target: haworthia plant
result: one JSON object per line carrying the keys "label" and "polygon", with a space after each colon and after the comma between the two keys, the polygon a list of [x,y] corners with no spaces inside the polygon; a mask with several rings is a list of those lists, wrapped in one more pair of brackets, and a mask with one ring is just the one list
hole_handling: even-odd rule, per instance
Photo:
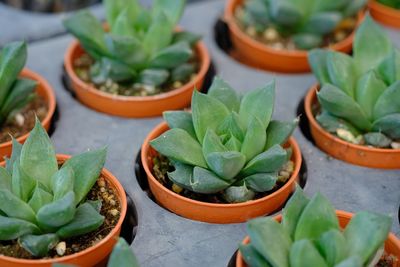
{"label": "haworthia plant", "polygon": [[286,122],[271,120],[274,106],[275,94],[275,82],[270,83],[263,87],[246,93],[242,98],[224,81],[216,77],[207,94],[202,94],[195,90],[192,97],[192,112],[180,111],[170,111],[164,113],[164,118],[171,129],[151,141],[151,146],[161,154],[169,158],[176,170],[167,174],[170,180],[181,187],[197,193],[207,194],[222,193],[227,202],[243,202],[254,198],[256,192],[267,192],[275,187],[278,177],[278,172],[290,157],[290,153],[282,147],[291,135],[297,124],[297,120]]}
{"label": "haworthia plant", "polygon": [[257,218],[247,223],[247,231],[250,238],[250,244],[241,244],[239,248],[245,262],[251,267],[267,266],[276,267],[293,267],[308,266],[331,267],[371,267],[376,265],[384,250],[384,244],[390,230],[392,221],[390,217],[375,213],[365,211],[356,213],[345,228],[341,229],[334,209],[330,202],[318,192],[310,200],[299,187],[289,200],[283,211],[281,224],[271,217]]}
{"label": "haworthia plant", "polygon": [[377,147],[388,147],[393,140],[400,139],[400,51],[395,48],[383,29],[374,22],[368,15],[356,32],[353,48],[354,57],[338,52],[316,49],[309,53],[309,61],[313,71],[321,85],[318,95],[318,100],[321,106],[321,113],[316,116],[319,124],[327,130],[352,143],[364,143]]}
{"label": "haworthia plant", "polygon": [[380,3],[385,5],[396,9],[400,9],[400,1],[396,0],[377,0],[379,3],[380,1]]}
{"label": "haworthia plant", "polygon": [[11,158],[6,160],[6,167],[0,167],[0,240],[4,241],[18,239],[19,244],[34,256],[39,257],[45,256],[60,240],[89,233],[97,229],[103,224],[104,218],[99,212],[100,202],[96,201],[86,201],[86,196],[93,186],[98,178],[105,162],[106,150],[102,149],[87,152],[70,158],[59,168],[54,148],[45,130],[38,120],[25,143],[21,145],[14,138]]}
{"label": "haworthia plant", "polygon": [[162,0],[155,0],[150,10],[143,7],[138,0],[105,0],[106,15],[109,28],[109,31],[104,31],[101,23],[88,11],[80,11],[65,20],[64,24],[68,31],[78,38],[86,52],[95,59],[95,63],[92,67],[90,73],[92,81],[96,84],[104,84],[108,78],[115,82],[124,82],[156,86],[160,86],[169,81],[184,80],[191,76],[196,70],[195,64],[189,61],[193,55],[192,47],[201,37],[186,31],[176,32],[175,28],[183,12],[185,0],[166,1]]}
{"label": "haworthia plant", "polygon": [[25,42],[15,42],[5,45],[0,52],[0,126],[4,124],[10,116],[20,109],[25,107],[35,96],[34,90],[37,86],[37,82],[33,80],[25,78],[19,78],[20,73],[26,64],[27,54],[27,47]]}
{"label": "haworthia plant", "polygon": [[243,7],[243,11],[239,18],[241,23],[246,27],[251,26],[255,27],[256,31],[261,32],[268,28],[272,28],[278,31],[281,36],[290,36],[297,48],[306,50],[321,46],[326,35],[332,33],[342,20],[355,15],[365,6],[367,0],[353,0],[350,5],[347,0],[338,0],[334,1],[318,0],[313,1],[303,0],[246,0]]}

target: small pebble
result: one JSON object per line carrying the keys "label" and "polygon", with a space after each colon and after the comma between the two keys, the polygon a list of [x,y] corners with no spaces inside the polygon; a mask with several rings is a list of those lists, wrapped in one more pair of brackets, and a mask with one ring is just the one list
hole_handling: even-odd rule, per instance
{"label": "small pebble", "polygon": [[256,29],[254,28],[256,27],[250,26],[246,28],[246,32],[249,36],[254,37],[256,37],[257,33]]}
{"label": "small pebble", "polygon": [[116,205],[116,201],[112,199],[109,200],[110,205],[115,206]]}
{"label": "small pebble", "polygon": [[284,45],[282,43],[278,42],[270,44],[270,48],[271,47],[275,49],[280,50],[284,49]]}
{"label": "small pebble", "polygon": [[173,83],[173,87],[176,89],[182,87],[182,82],[180,81],[176,81]]}
{"label": "small pebble", "polygon": [[395,149],[400,149],[400,142],[392,142],[391,145],[392,148]]}
{"label": "small pebble", "polygon": [[276,41],[279,37],[279,35],[275,28],[270,27],[266,29],[263,34],[264,39],[268,41]]}
{"label": "small pebble", "polygon": [[106,190],[104,187],[101,187],[100,190],[100,192],[104,193]]}
{"label": "small pebble", "polygon": [[103,179],[99,179],[97,183],[100,187],[105,187],[105,185],[106,185],[104,180]]}
{"label": "small pebble", "polygon": [[346,36],[346,33],[343,31],[340,30],[334,33],[334,38],[336,42],[338,42],[344,40]]}
{"label": "small pebble", "polygon": [[336,132],[337,136],[344,140],[352,143],[356,143],[356,139],[354,135],[349,131],[344,129],[339,128],[339,129],[336,130]]}
{"label": "small pebble", "polygon": [[25,120],[24,116],[20,113],[18,113],[15,115],[15,119],[16,123],[20,126],[23,126],[25,121]]}
{"label": "small pebble", "polygon": [[183,190],[183,188],[174,183],[172,186],[172,190],[176,193],[178,194],[182,192]]}
{"label": "small pebble", "polygon": [[63,242],[59,242],[56,246],[56,251],[59,256],[63,256],[65,254],[66,248],[66,242],[62,241]]}
{"label": "small pebble", "polygon": [[111,209],[113,210],[109,210],[109,213],[113,216],[117,216],[119,213],[120,212],[116,209]]}

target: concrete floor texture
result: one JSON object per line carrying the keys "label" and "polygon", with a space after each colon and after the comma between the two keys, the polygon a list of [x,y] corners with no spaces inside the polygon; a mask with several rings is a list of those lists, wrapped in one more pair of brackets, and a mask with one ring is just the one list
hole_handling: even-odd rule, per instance
{"label": "concrete floor texture", "polygon": [[[107,144],[108,152],[106,166],[120,181],[135,203],[138,217],[137,234],[131,246],[143,267],[169,267],[200,266],[225,267],[245,235],[245,224],[209,224],[186,219],[169,212],[151,200],[139,185],[134,173],[134,161],[145,137],[156,125],[162,121],[161,117],[142,119],[129,119],[106,115],[90,109],[79,102],[65,89],[61,79],[64,53],[74,37],[64,33],[60,21],[65,14],[50,15],[24,12],[0,4],[0,46],[10,41],[24,39],[30,40],[28,67],[44,76],[54,88],[57,98],[59,117],[52,137],[57,153],[72,154],[79,153],[89,148],[97,148]],[[308,141],[299,129],[293,134],[300,146],[307,169],[307,182],[304,189],[309,196],[319,191],[331,200],[336,209],[352,212],[367,210],[388,214],[393,217],[392,231],[400,237],[398,214],[400,199],[400,171],[372,169],[351,165],[328,156]],[[312,84],[317,82],[312,74],[282,74],[252,69],[235,61],[217,47],[212,28],[224,9],[224,0],[207,0],[189,4],[180,23],[184,28],[203,35],[203,40],[207,46],[218,74],[240,92],[245,92],[263,85],[275,78],[277,86],[274,118],[289,120],[295,117],[298,104]],[[395,43],[400,47],[400,32],[385,28]],[[100,18],[104,13],[101,6],[94,6],[93,10]]]}

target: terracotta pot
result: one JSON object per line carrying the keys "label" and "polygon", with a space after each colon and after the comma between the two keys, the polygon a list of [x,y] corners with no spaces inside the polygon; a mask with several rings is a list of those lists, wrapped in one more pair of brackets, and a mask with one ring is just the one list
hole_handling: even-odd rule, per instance
{"label": "terracotta pot", "polygon": [[[127,208],[127,201],[124,189],[115,176],[107,170],[103,168],[101,172],[101,177],[105,178],[115,190],[121,205],[120,217],[114,229],[112,229],[110,233],[95,245],[77,253],[58,258],[50,259],[43,259],[33,260],[19,259],[0,255],[0,266],[9,267],[33,266],[36,267],[51,267],[54,263],[70,264],[82,267],[92,267],[99,263],[103,262],[108,257],[117,241],[120,233],[122,224],[126,214]],[[67,155],[57,154],[58,163],[62,163],[71,157]]]}
{"label": "terracotta pot", "polygon": [[382,4],[375,0],[370,0],[368,4],[369,12],[374,19],[379,22],[387,26],[393,27],[396,28],[400,28],[400,10],[395,9]]}
{"label": "terracotta pot", "polygon": [[[250,37],[245,33],[242,30],[237,23],[234,14],[237,7],[243,4],[244,0],[228,0],[225,10],[224,19],[229,28],[230,36],[233,46],[233,54],[232,56],[245,64],[261,69],[273,71],[293,73],[304,72],[310,72],[310,67],[307,58],[307,51],[297,50],[290,51],[286,50],[278,50],[268,46]],[[352,44],[354,36],[354,32],[343,40],[329,47],[329,49],[349,53],[352,49]],[[364,16],[364,12],[359,12],[357,24],[360,24]]]}
{"label": "terracotta pot", "polygon": [[[400,240],[392,233],[390,233],[385,243],[385,250],[387,254],[393,255],[400,259]],[[353,215],[352,213],[347,212],[339,210],[338,211],[337,209],[336,214],[339,220],[339,225],[344,229],[349,222]],[[236,257],[236,267],[246,267],[248,266],[244,261],[240,252],[239,250]],[[250,238],[248,236],[243,240],[242,244],[247,244],[250,242]],[[281,222],[282,217],[283,216],[279,215],[274,218],[279,222]],[[400,267],[400,263],[398,260],[395,265],[392,267]]]}
{"label": "terracotta pot", "polygon": [[212,223],[235,223],[244,222],[252,218],[268,214],[281,207],[295,188],[295,183],[298,179],[298,175],[300,170],[302,159],[300,150],[298,145],[294,138],[290,138],[288,145],[292,147],[293,151],[292,159],[295,164],[294,172],[285,185],[278,190],[271,194],[262,198],[242,203],[232,204],[216,204],[203,202],[184,197],[170,190],[161,184],[152,174],[152,159],[157,153],[152,147],[151,149],[149,142],[168,130],[168,125],[164,122],[159,125],[149,134],[145,140],[141,150],[141,159],[146,172],[151,191],[159,204],[171,211],[181,216],[195,220]]}
{"label": "terracotta pot", "polygon": [[[54,92],[52,88],[48,82],[44,78],[38,74],[26,68],[21,71],[20,77],[27,78],[37,81],[38,85],[36,89],[37,94],[44,98],[48,105],[48,111],[45,117],[41,122],[42,126],[47,130],[48,130],[50,126],[51,120],[54,114],[56,106],[56,100]],[[0,144],[0,160],[2,161],[5,156],[10,157],[12,150],[12,141],[8,141]],[[24,143],[29,135],[29,133],[27,133],[17,138],[17,142]]]}
{"label": "terracotta pot", "polygon": [[152,96],[126,96],[114,95],[100,91],[93,86],[81,80],[74,71],[73,64],[74,60],[83,54],[84,52],[78,41],[74,41],[69,47],[65,55],[64,62],[65,67],[73,88],[79,100],[86,105],[98,111],[109,114],[125,117],[148,117],[161,115],[164,110],[175,110],[184,108],[190,104],[192,93],[194,89],[200,90],[203,84],[205,76],[210,66],[210,58],[207,49],[203,42],[198,42],[195,48],[195,50],[200,59],[200,68],[195,78],[181,87],[168,92]]}
{"label": "terracotta pot", "polygon": [[320,85],[314,85],[307,94],[305,100],[304,105],[307,118],[309,122],[311,133],[316,144],[319,148],[333,157],[354,164],[367,167],[387,169],[400,169],[400,149],[389,149],[373,148],[349,143],[333,135],[322,128],[316,120],[311,107],[317,103],[316,91]]}

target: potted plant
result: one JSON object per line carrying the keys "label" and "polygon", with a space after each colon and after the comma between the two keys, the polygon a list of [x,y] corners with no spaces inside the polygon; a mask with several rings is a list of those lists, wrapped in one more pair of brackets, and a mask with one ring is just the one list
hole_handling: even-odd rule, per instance
{"label": "potted plant", "polygon": [[236,267],[273,266],[286,266],[294,267],[298,266],[341,267],[385,266],[392,267],[398,266],[400,254],[400,242],[394,234],[389,234],[392,222],[390,217],[376,213],[364,211],[353,214],[342,211],[335,212],[334,208],[326,198],[318,193],[310,199],[303,193],[301,189],[297,189],[286,205],[282,214],[274,218],[267,217],[255,219],[247,223],[247,231],[248,235],[240,246],[236,261]]}
{"label": "potted plant", "polygon": [[14,42],[4,46],[0,53],[0,158],[2,162],[4,156],[10,156],[12,148],[12,144],[10,135],[14,136],[18,141],[22,143],[27,139],[29,131],[32,129],[35,123],[35,114],[40,118],[45,129],[49,129],[50,125],[51,119],[55,111],[56,104],[54,92],[46,80],[39,75],[28,69],[24,68],[27,56],[27,50],[26,43],[22,42]]}
{"label": "potted plant", "polygon": [[356,32],[353,49],[354,55],[353,57],[337,52],[317,50],[311,51],[309,57],[310,64],[320,84],[313,86],[306,96],[305,103],[306,114],[309,121],[311,133],[318,147],[334,157],[357,165],[380,168],[400,168],[400,105],[398,101],[400,92],[400,71],[398,67],[400,63],[400,52],[393,45],[382,29],[368,16]]}
{"label": "potted plant", "polygon": [[363,15],[362,9],[365,4],[366,0],[352,1],[350,5],[346,0],[334,1],[327,1],[323,0],[313,1],[267,0],[229,0],[226,7],[224,18],[228,26],[234,49],[235,57],[244,62],[262,69],[284,72],[308,72],[310,68],[307,60],[307,50],[317,47],[327,47],[333,50],[345,52],[350,52],[353,38],[353,32],[362,19]]}
{"label": "potted plant", "polygon": [[381,23],[391,27],[398,28],[400,28],[400,5],[399,1],[393,0],[369,0],[368,4],[369,12],[373,18]]}
{"label": "potted plant", "polygon": [[169,1],[155,0],[151,10],[142,7],[137,0],[106,0],[105,4],[108,24],[105,31],[99,21],[87,11],[78,12],[64,21],[65,28],[80,40],[72,43],[65,56],[65,68],[79,100],[90,107],[102,112],[127,117],[144,117],[161,115],[163,111],[171,109],[179,109],[188,106],[193,88],[201,88],[205,76],[210,64],[210,59],[206,48],[203,43],[199,41],[200,37],[192,33],[180,30],[176,25],[180,18],[184,8],[185,0]]}
{"label": "potted plant", "polygon": [[282,205],[294,188],[294,184],[298,177],[301,163],[301,153],[295,140],[290,137],[297,124],[297,120],[287,122],[271,120],[274,105],[275,91],[275,81],[259,89],[248,92],[242,98],[222,79],[216,77],[207,95],[194,91],[192,98],[192,112],[182,111],[164,112],[165,123],[160,124],[149,134],[143,144],[141,157],[148,179],[151,191],[160,204],[179,215],[192,219],[208,222],[219,223],[243,222],[250,218],[270,213]]}
{"label": "potted plant", "polygon": [[94,266],[108,256],[118,237],[127,207],[125,192],[116,178],[109,172],[103,168],[106,155],[106,148],[87,152],[71,157],[64,155],[56,155],[50,139],[38,120],[23,146],[14,140],[12,157],[6,160],[6,165],[0,169],[0,265],[9,267],[26,266],[50,266],[54,263],[76,264],[80,266]]}

